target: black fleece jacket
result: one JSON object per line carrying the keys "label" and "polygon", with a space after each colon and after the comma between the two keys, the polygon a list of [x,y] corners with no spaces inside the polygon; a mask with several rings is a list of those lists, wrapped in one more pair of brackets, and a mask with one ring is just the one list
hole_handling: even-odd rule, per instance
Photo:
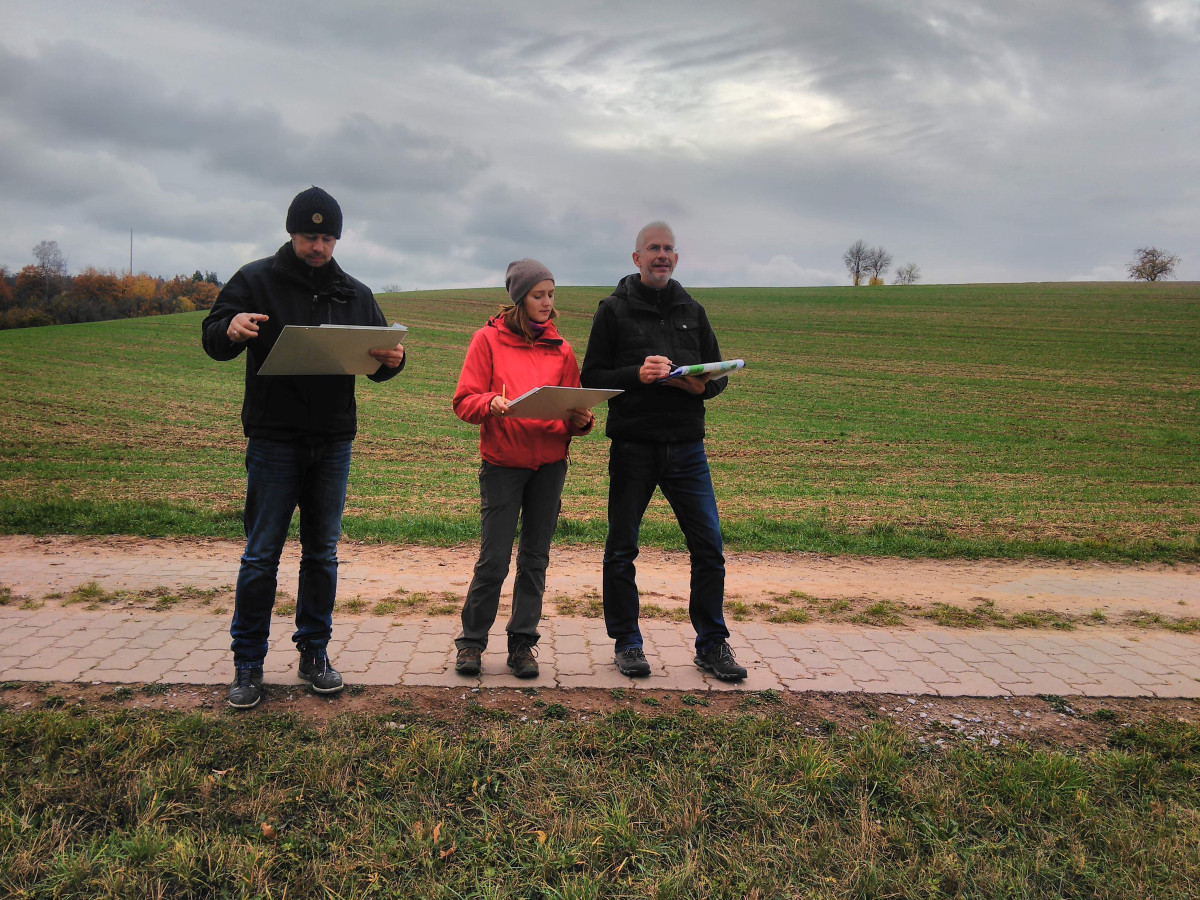
{"label": "black fleece jacket", "polygon": [[661,290],[644,287],[639,273],[623,277],[612,294],[600,302],[594,318],[581,372],[581,383],[585,387],[624,389],[623,393],[609,401],[606,431],[608,438],[656,443],[703,440],[704,433],[705,400],[717,396],[727,386],[727,377],[710,379],[702,396],[660,383],[645,385],[638,379],[638,370],[648,355],[662,355],[679,365],[721,361],[719,345],[703,308],[673,279]]}
{"label": "black fleece jacket", "polygon": [[[245,436],[300,443],[317,443],[355,438],[357,427],[354,375],[262,376],[256,375],[285,325],[347,324],[352,325],[384,325],[388,324],[369,287],[345,273],[334,260],[318,268],[310,267],[296,256],[289,241],[273,255],[245,265],[224,285],[202,327],[203,350],[215,360],[232,360],[245,350],[247,354],[242,420]],[[226,335],[231,319],[240,312],[262,313],[270,317],[260,324],[259,337],[238,344]],[[392,378],[404,365],[394,369],[382,366],[368,377],[377,383]]]}

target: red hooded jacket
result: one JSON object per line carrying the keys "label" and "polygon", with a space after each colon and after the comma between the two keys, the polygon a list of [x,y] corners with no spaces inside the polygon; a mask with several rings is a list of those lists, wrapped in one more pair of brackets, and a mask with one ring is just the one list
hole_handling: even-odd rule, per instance
{"label": "red hooded jacket", "polygon": [[480,426],[480,449],[483,460],[498,466],[534,469],[566,458],[571,436],[587,433],[591,428],[575,429],[568,422],[521,419],[501,419],[491,415],[489,409],[492,399],[504,391],[510,401],[534,388],[546,385],[580,387],[578,364],[569,343],[560,337],[552,320],[547,322],[543,334],[531,345],[505,325],[501,315],[496,315],[472,337],[453,398],[453,407],[457,416],[466,422]]}

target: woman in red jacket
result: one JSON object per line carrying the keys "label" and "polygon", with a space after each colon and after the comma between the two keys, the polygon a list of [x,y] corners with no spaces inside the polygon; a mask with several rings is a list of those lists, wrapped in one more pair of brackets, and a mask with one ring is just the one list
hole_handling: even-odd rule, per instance
{"label": "woman in red jacket", "polygon": [[568,419],[552,421],[507,418],[509,400],[543,385],[580,386],[579,371],[573,351],[554,326],[554,279],[548,268],[533,259],[523,259],[509,264],[504,283],[512,301],[475,333],[471,341],[453,399],[454,412],[466,422],[480,425],[481,550],[461,614],[463,630],[457,639],[456,672],[471,676],[478,675],[489,632],[497,614],[502,584],[507,574],[519,517],[521,526],[511,618],[508,623],[508,666],[520,679],[538,676],[535,654],[550,544],[557,522],[571,436],[589,432],[595,419],[589,410],[573,410]]}

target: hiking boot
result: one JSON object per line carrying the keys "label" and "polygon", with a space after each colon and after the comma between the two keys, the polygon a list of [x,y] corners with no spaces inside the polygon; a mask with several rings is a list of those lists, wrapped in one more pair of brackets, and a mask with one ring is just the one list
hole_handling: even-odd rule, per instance
{"label": "hiking boot", "polygon": [[481,669],[481,649],[474,647],[465,647],[458,650],[455,663],[455,671],[460,674],[468,676],[479,676]]}
{"label": "hiking boot", "polygon": [[747,671],[743,666],[738,665],[732,651],[727,642],[722,641],[703,652],[698,651],[694,659],[695,664],[702,669],[711,673],[719,679],[725,681],[739,681],[747,677]]}
{"label": "hiking boot", "polygon": [[515,641],[510,644],[509,654],[507,658],[507,665],[518,679],[535,678],[539,675],[539,668],[536,659],[536,646],[526,641]]}
{"label": "hiking boot", "polygon": [[621,674],[630,677],[646,677],[650,675],[651,670],[648,662],[641,647],[631,647],[615,653],[615,663]]}
{"label": "hiking boot", "polygon": [[337,693],[343,689],[344,683],[341,675],[332,666],[325,648],[315,649],[305,649],[300,650],[300,659],[298,673],[300,678],[309,682],[313,691],[317,693],[328,694]]}
{"label": "hiking boot", "polygon": [[247,709],[252,708],[258,704],[262,698],[263,692],[263,671],[261,667],[235,669],[235,678],[229,689],[228,698],[228,704],[234,709]]}

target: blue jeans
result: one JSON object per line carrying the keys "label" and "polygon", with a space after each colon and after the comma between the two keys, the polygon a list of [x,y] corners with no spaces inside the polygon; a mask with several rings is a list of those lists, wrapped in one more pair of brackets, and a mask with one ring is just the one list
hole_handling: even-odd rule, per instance
{"label": "blue jeans", "polygon": [[508,573],[519,517],[521,534],[518,547],[511,616],[506,628],[508,636],[536,645],[539,639],[538,623],[541,615],[551,540],[556,529],[567,468],[566,459],[534,469],[503,467],[483,461],[479,475],[481,502],[481,538],[480,553],[461,613],[463,629],[455,643],[459,649],[470,647],[485,649],[498,611],[502,584]]}
{"label": "blue jeans", "polygon": [[261,667],[267,651],[271,615],[276,597],[278,566],[294,510],[300,509],[301,558],[293,640],[299,645],[318,650],[326,647],[331,635],[338,565],[337,551],[347,487],[352,441],[337,441],[312,445],[250,438],[246,450],[247,488],[244,520],[247,539],[236,585],[235,609],[230,630],[235,668]]}
{"label": "blue jeans", "polygon": [[724,566],[723,546],[713,486],[703,442],[653,443],[612,440],[609,462],[608,534],[603,559],[603,604],[607,630],[618,652],[643,644],[638,622],[640,608],[635,565],[641,521],[655,488],[659,487],[672,508],[685,537],[690,556],[691,572],[689,614],[696,633],[696,648],[702,651],[730,637],[723,618]]}

